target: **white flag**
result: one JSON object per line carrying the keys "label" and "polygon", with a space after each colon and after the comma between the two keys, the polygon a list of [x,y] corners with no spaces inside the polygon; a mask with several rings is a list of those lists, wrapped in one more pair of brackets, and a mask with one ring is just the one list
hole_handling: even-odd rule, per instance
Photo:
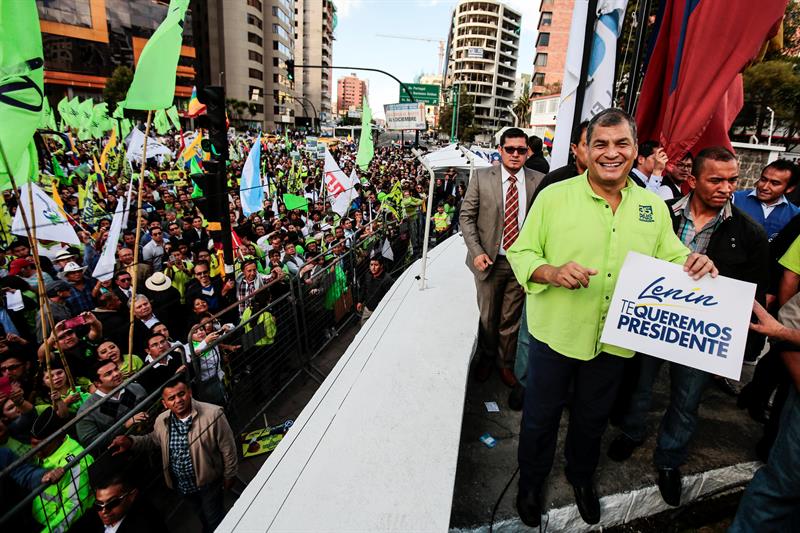
{"label": "white flag", "polygon": [[334,199],[338,198],[340,194],[344,193],[348,188],[350,180],[346,174],[341,169],[326,147],[325,151],[324,186],[326,187],[328,196]]}
{"label": "white flag", "polygon": [[124,219],[127,218],[127,209],[131,200],[132,182],[127,194],[127,200],[119,199],[116,208],[109,231],[108,237],[105,243],[103,251],[92,273],[92,277],[101,281],[108,281],[113,277],[115,264],[115,258],[119,237],[121,233]]}
{"label": "white flag", "polygon": [[386,259],[390,261],[394,261],[394,257],[392,249],[390,243],[386,237],[382,246],[381,255]]}
{"label": "white flag", "polygon": [[242,214],[246,217],[253,213],[263,210],[264,192],[261,181],[261,168],[260,164],[261,144],[261,136],[259,135],[252,146],[242,170],[240,184],[240,197],[242,209]]}
{"label": "white flag", "polygon": [[[137,128],[134,128],[131,133],[128,139],[128,146],[126,154],[126,158],[130,161],[141,161],[144,145],[144,133]],[[147,140],[147,159],[167,155],[172,156],[172,151],[152,138]]]}
{"label": "white flag", "polygon": [[[46,240],[70,244],[81,245],[80,240],[61,210],[50,196],[34,183],[28,183],[20,186],[20,197],[22,201],[18,208],[12,223],[11,234],[27,236],[22,216],[22,210],[27,217],[28,223],[36,228],[37,240]],[[27,200],[29,196],[29,187],[32,191],[33,205],[32,211]]]}
{"label": "white flag", "polygon": [[[588,120],[601,111],[611,106],[615,69],[617,42],[626,8],[627,0],[599,0],[597,7],[597,18],[595,22],[591,54],[587,75],[585,95],[581,113],[581,120]],[[551,160],[551,167],[556,168],[567,164],[571,134],[574,127],[575,102],[582,64],[584,45],[584,38],[589,0],[576,0],[574,5],[562,89],[556,123],[557,124]]]}

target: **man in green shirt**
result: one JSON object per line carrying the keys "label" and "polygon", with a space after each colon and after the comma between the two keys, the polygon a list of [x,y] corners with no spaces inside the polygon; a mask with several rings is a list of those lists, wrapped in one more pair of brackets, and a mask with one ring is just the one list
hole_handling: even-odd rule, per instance
{"label": "man in green shirt", "polygon": [[570,418],[565,449],[567,479],[573,486],[577,506],[584,521],[593,525],[600,521],[599,501],[592,480],[599,459],[600,443],[622,374],[624,358],[632,357],[633,351],[599,342],[621,265],[631,250],[685,266],[684,270],[695,279],[717,272],[712,261],[702,254],[690,253],[673,232],[669,210],[659,197],[637,186],[627,177],[637,154],[636,124],[624,111],[612,108],[595,115],[587,129],[589,155],[588,172],[546,188],[537,198],[514,245],[508,251],[508,259],[516,277],[527,293],[526,317],[531,340],[519,449],[520,478],[517,506],[522,522],[533,527],[540,523],[542,486],[552,466],[562,409],[568,403],[571,384]]}

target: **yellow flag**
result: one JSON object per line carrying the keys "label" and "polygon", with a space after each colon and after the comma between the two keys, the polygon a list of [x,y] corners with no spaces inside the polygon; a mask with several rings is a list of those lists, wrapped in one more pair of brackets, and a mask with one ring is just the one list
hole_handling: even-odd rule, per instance
{"label": "yellow flag", "polygon": [[101,169],[99,164],[95,156],[93,154],[92,158],[94,163],[94,171],[96,174],[100,174],[101,173]]}
{"label": "yellow flag", "polygon": [[85,187],[81,184],[78,184],[77,187],[78,201],[78,205],[79,209],[83,209],[87,192]]}
{"label": "yellow flag", "polygon": [[185,148],[182,155],[182,159],[187,162],[191,159],[197,155],[202,139],[202,133],[198,133],[194,140]]}
{"label": "yellow flag", "polygon": [[54,179],[52,182],[52,196],[54,201],[58,206],[62,213],[64,213],[63,201],[59,193],[57,180]]}
{"label": "yellow flag", "polygon": [[[117,142],[116,128],[114,128],[109,139],[102,152],[100,159],[100,166],[103,170],[107,169],[107,160],[109,151],[116,146]],[[95,172],[100,173],[96,164]]]}

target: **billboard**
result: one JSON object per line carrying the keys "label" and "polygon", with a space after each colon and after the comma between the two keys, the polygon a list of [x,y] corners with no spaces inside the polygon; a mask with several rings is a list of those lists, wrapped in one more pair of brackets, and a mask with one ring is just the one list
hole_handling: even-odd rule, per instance
{"label": "billboard", "polygon": [[384,105],[385,116],[386,120],[386,129],[393,130],[426,130],[425,111],[425,105],[422,101],[416,103],[406,103],[388,104]]}

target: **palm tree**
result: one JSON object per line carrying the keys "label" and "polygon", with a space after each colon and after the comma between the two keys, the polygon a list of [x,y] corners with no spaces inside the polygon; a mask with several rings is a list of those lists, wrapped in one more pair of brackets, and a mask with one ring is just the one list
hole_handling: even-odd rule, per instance
{"label": "palm tree", "polygon": [[522,88],[522,90],[518,98],[513,105],[513,109],[519,120],[520,126],[524,126],[529,123],[532,103],[531,101],[530,86],[530,82],[525,82]]}

